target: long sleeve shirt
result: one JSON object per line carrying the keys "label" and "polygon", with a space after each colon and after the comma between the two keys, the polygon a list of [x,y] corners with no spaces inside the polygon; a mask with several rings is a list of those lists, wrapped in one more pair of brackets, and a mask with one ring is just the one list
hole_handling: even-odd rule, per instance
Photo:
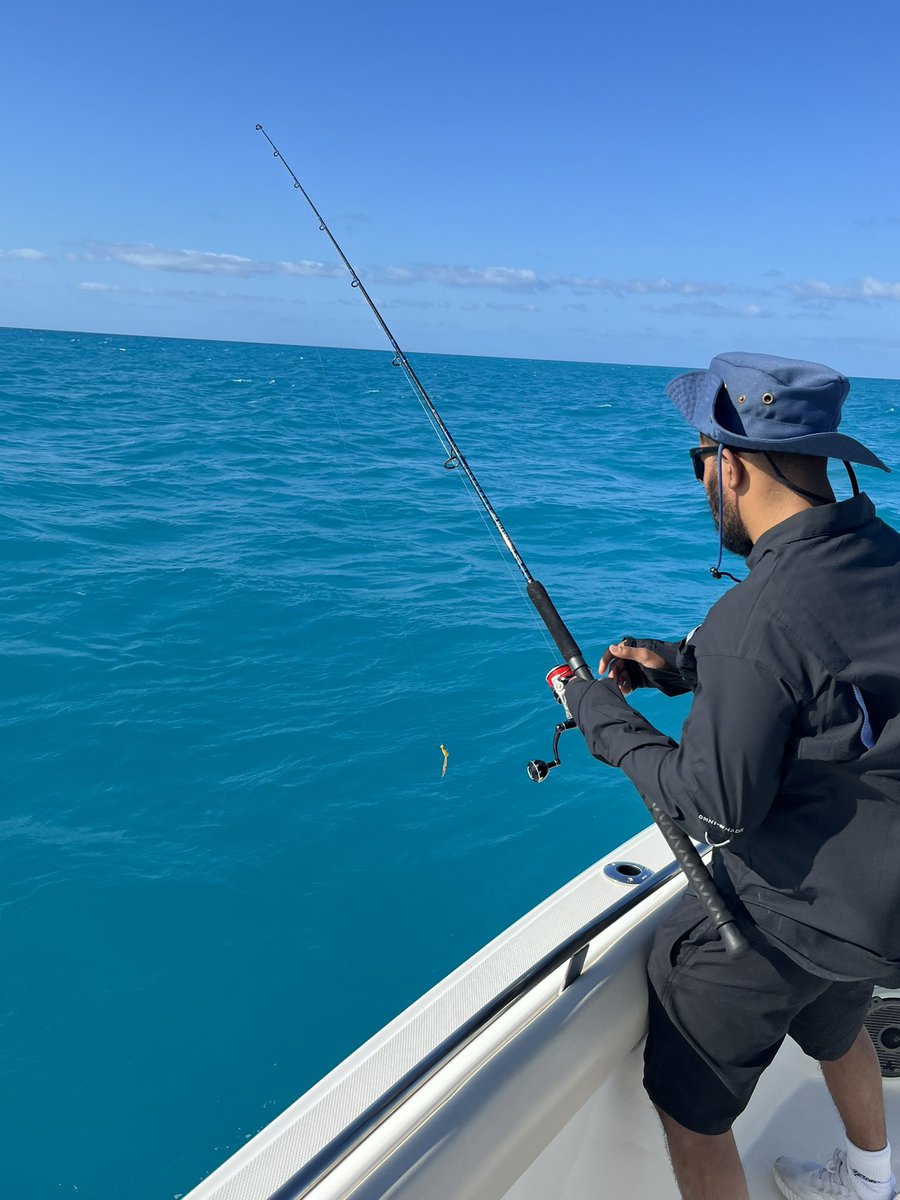
{"label": "long sleeve shirt", "polygon": [[610,680],[570,681],[565,699],[595,756],[625,772],[643,796],[658,803],[688,834],[715,845],[714,874],[726,896],[731,895],[770,941],[810,971],[829,978],[900,983],[900,535],[878,518],[864,493],[849,500],[804,511],[776,525],[758,539],[747,561],[751,574],[718,601],[690,640],[696,670],[683,676],[695,695],[678,744],[656,729],[624,700]]}

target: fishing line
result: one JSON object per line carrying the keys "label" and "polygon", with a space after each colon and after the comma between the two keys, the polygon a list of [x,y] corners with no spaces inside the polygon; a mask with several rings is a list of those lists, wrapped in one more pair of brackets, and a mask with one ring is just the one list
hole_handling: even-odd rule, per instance
{"label": "fishing line", "polygon": [[[334,397],[334,389],[325,367],[320,348],[315,346],[316,355],[325,388],[344,447],[346,457],[351,466],[353,485],[357,501],[365,519],[367,533],[374,549],[380,553],[384,548],[384,543],[376,536],[375,527],[368,513],[355,469],[353,455]],[[412,664],[413,671],[418,677],[420,697],[424,698],[424,707],[432,727],[432,734],[443,755],[441,778],[446,776],[449,753],[440,740],[437,722],[430,695],[431,689],[425,686],[425,676],[415,651],[414,639],[408,639],[405,645],[405,653],[409,654]]]}
{"label": "fishing line", "polygon": [[[494,531],[463,473],[460,479],[465,494],[472,503],[491,539],[495,549],[520,598],[525,605],[540,634],[549,653],[553,654],[553,644],[531,605],[498,540]],[[333,390],[318,347],[316,347],[318,362],[324,379],[328,386],[328,395],[348,458],[352,453],[333,395]],[[413,392],[427,418],[444,453],[448,458],[453,454],[432,417],[413,387]],[[374,531],[374,527],[366,509],[354,471],[354,486],[361,509],[366,519],[370,539],[377,549],[377,541]]]}
{"label": "fishing line", "polygon": [[[260,123],[256,127],[270,145],[274,156],[281,161],[318,220],[320,230],[326,234],[351,276],[351,285],[359,290],[394,351],[394,365],[402,367],[410,383],[446,442],[449,453],[444,465],[450,469],[460,467],[493,526],[526,581],[526,593],[567,664],[550,672],[546,680],[564,703],[565,688],[562,675],[569,674],[591,682],[594,678],[578,646],[541,583],[534,578],[439,413],[358,275],[312,200]],[[735,956],[746,952],[748,945],[692,842],[667,813],[651,800],[641,796],[719,934],[728,953]],[[556,725],[554,745],[554,761],[550,763],[536,760],[529,764],[529,776],[539,782],[560,762],[557,749],[560,733],[577,726],[566,710],[567,719]]]}
{"label": "fishing line", "polygon": [[573,673],[584,679],[592,679],[592,674],[580,649],[560,616],[542,583],[534,578],[448,428],[376,305],[322,215],[296,175],[262,125],[258,123],[256,127],[272,148],[273,156],[281,161],[291,178],[295,189],[301,192],[319,223],[320,231],[326,234],[350,274],[352,286],[358,289],[394,351],[394,365],[402,367],[410,383],[446,441],[449,453],[444,465],[449,469],[461,468],[497,533],[525,579],[527,595]]}
{"label": "fishing line", "polygon": [[446,457],[444,466],[454,471],[488,534],[502,564],[520,599],[523,603],[549,654],[555,657],[554,646],[545,626],[535,611],[519,578],[512,567],[492,523],[490,522],[478,497],[471,485],[465,471],[460,475],[453,466],[448,467],[453,457],[452,453],[430,411],[422,401],[417,391],[407,376],[407,381],[422,410],[425,414]]}

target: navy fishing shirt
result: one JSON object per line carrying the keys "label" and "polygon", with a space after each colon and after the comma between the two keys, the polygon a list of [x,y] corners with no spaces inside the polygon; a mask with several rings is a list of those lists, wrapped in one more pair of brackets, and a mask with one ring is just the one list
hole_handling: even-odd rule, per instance
{"label": "navy fishing shirt", "polygon": [[679,674],[649,672],[645,678],[668,692],[692,689],[695,696],[678,745],[629,706],[611,680],[570,681],[565,698],[594,756],[625,771],[643,796],[657,803],[691,836],[715,844],[714,874],[723,892],[737,900],[767,939],[809,971],[828,978],[900,983],[900,534],[879,519],[869,498],[863,494],[791,516],[760,536],[747,560],[750,576],[724,594],[678,654]]}

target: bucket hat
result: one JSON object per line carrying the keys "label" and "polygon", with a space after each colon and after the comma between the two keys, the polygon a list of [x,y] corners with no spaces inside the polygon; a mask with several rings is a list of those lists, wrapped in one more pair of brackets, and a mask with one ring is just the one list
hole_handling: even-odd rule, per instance
{"label": "bucket hat", "polygon": [[678,376],[667,385],[666,392],[689,423],[714,441],[736,449],[802,454],[838,459],[890,470],[874,453],[853,438],[837,432],[842,405],[851,387],[848,378],[822,364],[755,353],[729,352],[714,357],[708,369]]}

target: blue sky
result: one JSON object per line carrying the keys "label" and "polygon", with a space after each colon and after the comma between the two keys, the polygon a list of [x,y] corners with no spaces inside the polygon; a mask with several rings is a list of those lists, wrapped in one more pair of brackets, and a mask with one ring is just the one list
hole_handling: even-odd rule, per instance
{"label": "blue sky", "polygon": [[896,72],[900,9],[890,0],[855,5],[764,0],[741,8],[710,2],[609,4],[503,2],[393,3],[157,3],[153,6],[7,0],[0,60],[0,92],[7,115],[0,196],[0,325],[380,348],[383,338],[302,200],[254,127],[263,122],[323,212],[406,350],[692,366],[725,349],[762,350],[826,361],[850,374],[900,377],[900,166]]}

